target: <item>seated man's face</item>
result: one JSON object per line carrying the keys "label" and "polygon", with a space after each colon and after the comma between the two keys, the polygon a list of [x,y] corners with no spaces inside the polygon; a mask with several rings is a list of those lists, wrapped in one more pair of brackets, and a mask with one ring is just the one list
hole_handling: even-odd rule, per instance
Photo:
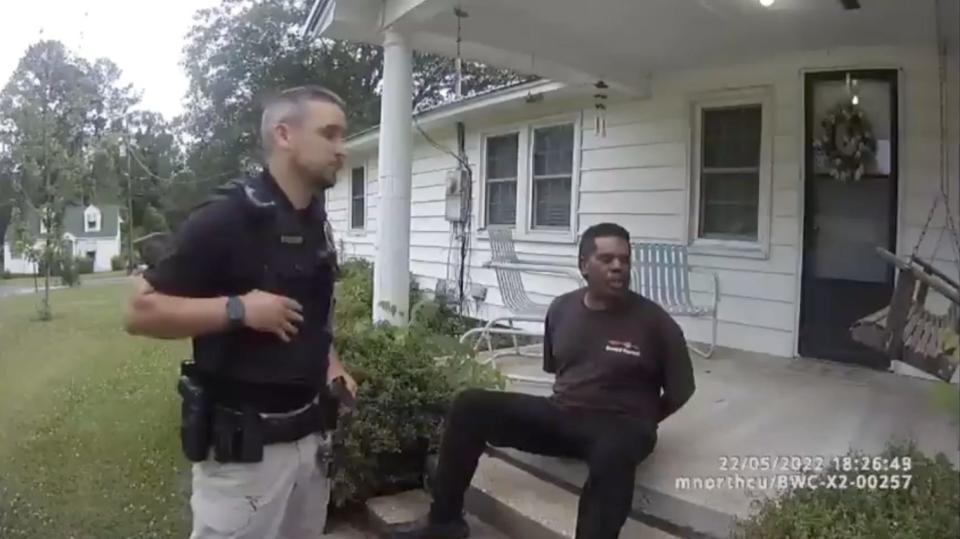
{"label": "seated man's face", "polygon": [[620,237],[612,236],[610,237],[599,237],[595,239],[596,250],[585,262],[585,275],[591,292],[599,296],[613,298],[625,295],[629,288],[630,276],[630,248],[628,243]]}

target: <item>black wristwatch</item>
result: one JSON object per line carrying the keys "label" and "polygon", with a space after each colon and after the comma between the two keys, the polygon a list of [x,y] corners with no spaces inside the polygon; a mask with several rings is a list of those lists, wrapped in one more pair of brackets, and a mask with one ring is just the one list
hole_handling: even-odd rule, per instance
{"label": "black wristwatch", "polygon": [[243,327],[245,316],[245,310],[243,302],[238,296],[231,296],[227,298],[226,309],[228,324],[228,328],[232,330]]}

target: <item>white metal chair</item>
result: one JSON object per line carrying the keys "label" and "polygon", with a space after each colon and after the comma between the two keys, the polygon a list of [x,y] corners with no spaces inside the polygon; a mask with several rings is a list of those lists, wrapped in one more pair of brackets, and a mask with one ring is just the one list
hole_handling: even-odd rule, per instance
{"label": "white metal chair", "polygon": [[[637,243],[632,246],[631,288],[640,294],[656,302],[673,316],[710,317],[712,320],[710,345],[706,348],[690,345],[690,349],[705,358],[709,358],[715,349],[718,322],[717,315],[719,296],[719,279],[715,272],[693,269],[689,266],[686,246],[661,243]],[[689,278],[690,273],[700,273],[710,277],[712,286],[712,302],[708,305],[699,305],[692,302]]]}
{"label": "white metal chair", "polygon": [[[484,339],[491,356],[484,363],[488,363],[504,355],[513,355],[524,356],[517,339],[518,336],[543,337],[543,331],[533,331],[514,327],[514,323],[528,323],[543,324],[549,305],[537,302],[531,299],[525,288],[521,273],[547,274],[563,276],[575,280],[580,286],[582,279],[576,269],[557,265],[521,261],[517,256],[511,230],[504,228],[491,228],[488,230],[491,249],[491,260],[483,266],[494,269],[501,297],[509,315],[492,318],[484,326],[472,329],[461,335],[460,342],[465,343],[470,338],[476,336],[475,350]],[[506,350],[495,352],[491,335],[511,335],[514,347],[512,351]]]}

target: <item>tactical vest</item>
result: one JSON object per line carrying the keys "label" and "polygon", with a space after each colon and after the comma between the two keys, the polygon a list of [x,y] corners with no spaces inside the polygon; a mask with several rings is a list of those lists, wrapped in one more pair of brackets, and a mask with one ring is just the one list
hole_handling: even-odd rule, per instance
{"label": "tactical vest", "polygon": [[245,210],[238,217],[237,233],[247,235],[242,252],[237,257],[238,267],[223,269],[243,284],[236,294],[258,289],[295,299],[302,305],[304,321],[298,325],[298,332],[288,344],[275,335],[245,328],[200,337],[194,340],[194,359],[199,368],[214,380],[262,384],[277,384],[321,387],[325,380],[329,350],[332,342],[331,313],[337,265],[333,239],[321,199],[313,202],[314,211],[306,218],[276,199],[280,194],[259,176],[245,180],[233,181],[218,190],[210,200],[231,197]]}

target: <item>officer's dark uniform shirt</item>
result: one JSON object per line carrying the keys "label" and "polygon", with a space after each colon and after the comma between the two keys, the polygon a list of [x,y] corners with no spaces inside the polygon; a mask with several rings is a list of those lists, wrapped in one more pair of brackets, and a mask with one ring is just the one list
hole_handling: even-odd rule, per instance
{"label": "officer's dark uniform shirt", "polygon": [[[195,209],[181,226],[169,253],[144,273],[144,277],[159,293],[194,298],[241,295],[253,289],[260,289],[293,298],[302,304],[304,320],[298,327],[298,333],[288,345],[274,335],[245,328],[193,338],[194,359],[205,374],[206,382],[215,400],[228,406],[274,412],[296,409],[312,400],[325,381],[331,340],[332,296],[335,262],[322,201],[315,196],[308,208],[296,210],[268,172],[264,172],[258,180],[275,204],[273,210],[251,217],[251,210],[238,188],[229,196],[219,197]],[[276,215],[281,215],[284,224],[279,224]]]}

